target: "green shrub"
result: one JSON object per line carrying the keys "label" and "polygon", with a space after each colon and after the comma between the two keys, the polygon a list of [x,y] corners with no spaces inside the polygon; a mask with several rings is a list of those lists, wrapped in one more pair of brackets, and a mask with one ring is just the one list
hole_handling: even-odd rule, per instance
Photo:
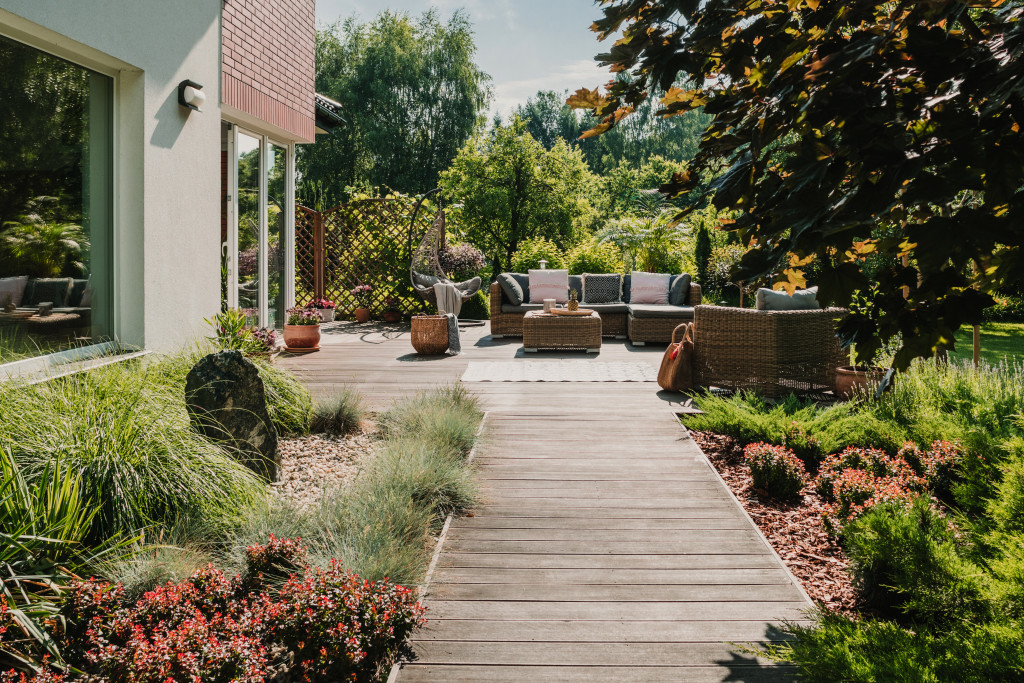
{"label": "green shrub", "polygon": [[608,242],[600,242],[593,238],[581,242],[569,250],[566,256],[566,265],[570,274],[597,273],[623,273],[624,265],[620,250],[614,245]]}
{"label": "green shrub", "polygon": [[517,250],[512,257],[510,267],[512,272],[526,273],[530,269],[539,269],[541,260],[548,261],[547,268],[552,269],[561,269],[566,267],[564,252],[553,242],[544,238],[534,238],[520,242]]}
{"label": "green shrub", "polygon": [[849,447],[871,447],[892,453],[897,452],[909,440],[909,434],[903,427],[896,423],[882,420],[869,412],[862,411],[858,413],[852,413],[823,423],[820,429],[814,432],[821,442],[822,449],[827,453],[834,453]]}
{"label": "green shrub", "polygon": [[818,683],[878,683],[884,681],[915,683],[1008,683],[1019,680],[1024,667],[1024,639],[1020,638],[1020,624],[962,624],[948,631],[932,632],[906,629],[890,621],[863,620],[855,621],[836,613],[820,613],[814,626],[790,626],[787,630],[797,637],[794,641],[770,648],[770,655],[777,660],[796,664],[803,680]]}
{"label": "green shrub", "polygon": [[490,313],[489,293],[487,289],[487,284],[485,283],[483,288],[467,300],[463,302],[459,318],[465,320],[488,320]]}
{"label": "green shrub", "polygon": [[850,558],[853,582],[865,604],[889,616],[901,615],[915,624],[942,625],[987,616],[990,607],[984,599],[983,570],[959,555],[948,521],[932,508],[928,499],[919,498],[909,509],[890,505],[875,506],[845,526],[842,537],[844,546]]}
{"label": "green shrub", "polygon": [[330,399],[318,401],[313,410],[313,415],[310,425],[310,431],[314,433],[322,433],[330,435],[344,435],[356,430],[366,415],[365,401],[359,392],[354,389],[347,387]]}
{"label": "green shrub", "polygon": [[414,396],[397,402],[378,417],[378,427],[387,438],[399,438],[422,437],[440,449],[447,450],[463,455],[467,455],[476,441],[480,417],[478,402],[462,385],[458,384]]}
{"label": "green shrub", "polygon": [[779,500],[792,500],[797,498],[806,482],[806,475],[802,462],[789,450],[784,447],[761,443],[746,445],[744,452],[745,460],[749,467],[754,487]]}
{"label": "green shrub", "polygon": [[1001,468],[1001,477],[989,508],[992,520],[998,529],[1005,533],[1024,533],[1024,439],[1017,437],[1007,444],[1009,456]]}

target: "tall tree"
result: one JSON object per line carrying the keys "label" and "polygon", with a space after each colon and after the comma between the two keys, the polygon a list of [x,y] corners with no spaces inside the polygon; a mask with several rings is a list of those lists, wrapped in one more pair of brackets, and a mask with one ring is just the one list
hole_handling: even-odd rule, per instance
{"label": "tall tree", "polygon": [[487,132],[476,135],[460,150],[451,167],[441,175],[441,186],[446,197],[462,204],[453,214],[453,223],[461,228],[466,238],[492,257],[493,272],[498,273],[509,263],[520,242],[533,237],[549,238],[564,246],[573,235],[591,227],[596,214],[588,199],[594,180],[579,151],[560,140],[548,151],[528,133],[521,119],[515,116],[509,125],[500,125]]}
{"label": "tall tree", "polygon": [[531,136],[549,150],[561,139],[571,144],[575,144],[580,133],[584,130],[581,126],[579,114],[564,103],[569,92],[559,93],[552,90],[541,90],[524,104],[516,107],[514,114],[522,120]]}
{"label": "tall tree", "polygon": [[[743,281],[775,273],[788,288],[804,284],[804,267],[816,260],[821,301],[856,307],[843,323],[842,336],[867,357],[883,339],[902,334],[897,366],[951,344],[960,324],[976,322],[992,298],[982,291],[1024,281],[1024,27],[1020,2],[774,0],[752,3],[747,0],[603,0],[604,16],[593,25],[602,38],[622,30],[623,38],[597,60],[633,77],[610,84],[607,94],[581,89],[571,101],[602,118],[588,136],[614,129],[650,101],[653,88],[665,89],[658,115],[670,118],[702,107],[714,116],[690,170],[675,175],[663,189],[674,196],[693,190],[703,172],[728,164],[711,189],[715,206],[744,211],[732,226],[748,249],[735,275]],[[860,266],[867,255],[884,255],[884,265],[869,280]],[[672,87],[682,79],[696,85],[686,88]]]}
{"label": "tall tree", "polygon": [[482,120],[490,95],[490,79],[474,62],[476,49],[470,24],[464,12],[456,12],[445,25],[433,9],[414,19],[406,14],[383,11],[370,23],[359,23],[354,17],[317,32],[316,48],[316,90],[340,102],[345,121],[330,137],[321,137],[315,144],[300,147],[297,162],[304,200],[315,193],[330,204],[347,198],[347,187],[386,187],[406,193],[421,193],[435,187],[439,176]]}

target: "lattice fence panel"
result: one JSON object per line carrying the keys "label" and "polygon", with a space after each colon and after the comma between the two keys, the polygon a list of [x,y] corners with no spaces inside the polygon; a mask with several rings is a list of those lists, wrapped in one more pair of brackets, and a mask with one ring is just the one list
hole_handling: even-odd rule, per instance
{"label": "lattice fence panel", "polygon": [[317,297],[321,293],[318,292],[316,247],[317,237],[316,233],[320,216],[318,212],[303,206],[296,206],[295,229],[295,300],[298,305],[302,305]]}
{"label": "lattice fence panel", "polygon": [[[402,197],[360,200],[332,208],[319,214],[308,209],[299,209],[296,220],[296,280],[303,279],[305,263],[312,263],[312,277],[304,279],[314,284],[314,293],[332,299],[336,304],[340,315],[351,314],[358,305],[349,292],[358,285],[368,284],[373,287],[371,311],[378,313],[386,309],[388,299],[394,299],[396,308],[405,313],[417,313],[426,309],[426,305],[412,288],[409,279],[410,242],[413,250],[435,217],[435,208],[426,204],[421,208],[410,236],[410,222],[416,199]],[[317,291],[317,268],[322,272],[322,291]],[[307,221],[310,228],[299,229],[300,220]],[[312,256],[300,264],[300,254]],[[316,258],[318,248],[322,249],[322,259]],[[304,301],[297,295],[297,302]]]}

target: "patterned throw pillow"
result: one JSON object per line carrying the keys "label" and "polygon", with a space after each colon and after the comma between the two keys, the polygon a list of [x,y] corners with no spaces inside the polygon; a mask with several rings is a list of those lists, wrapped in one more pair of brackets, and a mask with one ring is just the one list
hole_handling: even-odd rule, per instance
{"label": "patterned throw pillow", "polygon": [[631,275],[631,284],[630,303],[643,304],[667,304],[671,275],[633,271]]}
{"label": "patterned throw pillow", "polygon": [[617,274],[593,274],[585,273],[583,277],[583,303],[590,304],[617,303],[621,301],[621,276]]}
{"label": "patterned throw pillow", "polygon": [[542,303],[545,298],[555,299],[559,304],[568,301],[569,279],[567,269],[554,270],[550,269],[530,270],[528,271],[529,279],[530,303]]}

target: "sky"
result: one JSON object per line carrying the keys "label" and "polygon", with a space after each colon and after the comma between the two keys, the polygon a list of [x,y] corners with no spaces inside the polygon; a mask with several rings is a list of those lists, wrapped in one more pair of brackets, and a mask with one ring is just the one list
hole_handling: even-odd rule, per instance
{"label": "sky", "polygon": [[581,87],[594,88],[607,82],[612,75],[593,61],[594,55],[609,50],[611,41],[599,42],[589,27],[602,13],[592,0],[316,0],[317,22],[322,25],[356,14],[363,20],[371,20],[380,10],[389,9],[418,15],[432,7],[438,8],[444,21],[456,10],[465,8],[474,27],[478,66],[493,77],[493,96],[490,113],[507,117],[516,105],[524,103],[539,90],[574,91]]}

